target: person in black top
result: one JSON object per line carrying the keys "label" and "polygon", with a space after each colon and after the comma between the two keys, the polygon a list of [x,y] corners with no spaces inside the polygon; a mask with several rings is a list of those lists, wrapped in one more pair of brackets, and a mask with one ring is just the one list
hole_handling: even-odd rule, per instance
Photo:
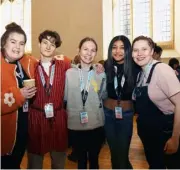
{"label": "person in black top", "polygon": [[180,81],[180,67],[178,59],[174,58],[171,58],[169,61],[169,66],[174,70],[176,75],[177,75],[178,80]]}
{"label": "person in black top", "polygon": [[105,125],[105,129],[107,141],[110,149],[111,155],[111,161],[113,169],[131,169],[132,166],[129,160],[129,149],[132,135],[133,125],[133,115],[134,113],[133,108],[133,104],[131,99],[136,77],[138,73],[138,69],[135,70],[135,65],[133,61],[132,56],[131,44],[128,38],[122,35],[113,38],[110,43],[108,51],[108,58],[105,62],[105,70],[107,78],[107,87],[108,99],[104,101]]}
{"label": "person in black top", "polygon": [[153,56],[154,59],[160,61],[161,60],[161,56],[163,51],[162,48],[155,43],[154,51]]}

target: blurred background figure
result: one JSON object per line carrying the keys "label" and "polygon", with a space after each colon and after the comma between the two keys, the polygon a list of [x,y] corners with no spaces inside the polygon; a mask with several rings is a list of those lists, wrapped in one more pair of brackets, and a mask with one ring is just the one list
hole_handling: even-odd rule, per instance
{"label": "blurred background figure", "polygon": [[161,47],[156,44],[155,45],[153,57],[155,60],[161,60],[161,56],[163,51]]}
{"label": "blurred background figure", "polygon": [[180,82],[180,67],[178,59],[174,58],[171,58],[169,61],[169,65],[174,71],[175,69],[175,72]]}

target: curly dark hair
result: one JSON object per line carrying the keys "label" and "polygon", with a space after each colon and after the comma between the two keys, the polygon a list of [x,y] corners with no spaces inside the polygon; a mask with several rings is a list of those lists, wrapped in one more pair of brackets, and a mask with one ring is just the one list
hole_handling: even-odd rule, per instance
{"label": "curly dark hair", "polygon": [[61,46],[62,42],[60,36],[56,31],[46,30],[44,31],[40,34],[38,40],[39,38],[39,43],[41,43],[43,39],[48,39],[48,37],[52,37],[50,39],[51,42],[52,40],[52,43],[55,43],[56,47],[57,48]]}

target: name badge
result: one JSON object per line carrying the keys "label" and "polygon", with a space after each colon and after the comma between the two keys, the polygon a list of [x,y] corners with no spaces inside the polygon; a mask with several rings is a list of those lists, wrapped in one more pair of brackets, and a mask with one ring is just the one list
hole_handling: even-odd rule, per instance
{"label": "name badge", "polygon": [[45,103],[44,109],[46,118],[50,118],[54,117],[54,112],[53,103],[47,103],[46,105]]}
{"label": "name badge", "polygon": [[84,111],[85,112],[80,112],[80,120],[82,124],[88,123],[88,113]]}
{"label": "name badge", "polygon": [[23,112],[28,112],[29,108],[29,104],[27,99],[23,105]]}
{"label": "name badge", "polygon": [[122,119],[123,118],[122,113],[122,108],[120,107],[115,107],[115,115],[116,119]]}

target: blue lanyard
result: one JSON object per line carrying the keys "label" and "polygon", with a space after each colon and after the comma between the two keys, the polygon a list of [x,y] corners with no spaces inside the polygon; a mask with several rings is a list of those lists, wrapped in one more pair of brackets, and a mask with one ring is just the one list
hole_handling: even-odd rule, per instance
{"label": "blue lanyard", "polygon": [[82,71],[79,67],[78,69],[79,73],[80,84],[80,88],[82,97],[83,109],[85,106],[85,104],[87,100],[90,86],[90,82],[92,77],[93,70],[92,70],[88,72],[88,76],[86,84],[86,86],[85,88],[83,73],[82,75]]}

